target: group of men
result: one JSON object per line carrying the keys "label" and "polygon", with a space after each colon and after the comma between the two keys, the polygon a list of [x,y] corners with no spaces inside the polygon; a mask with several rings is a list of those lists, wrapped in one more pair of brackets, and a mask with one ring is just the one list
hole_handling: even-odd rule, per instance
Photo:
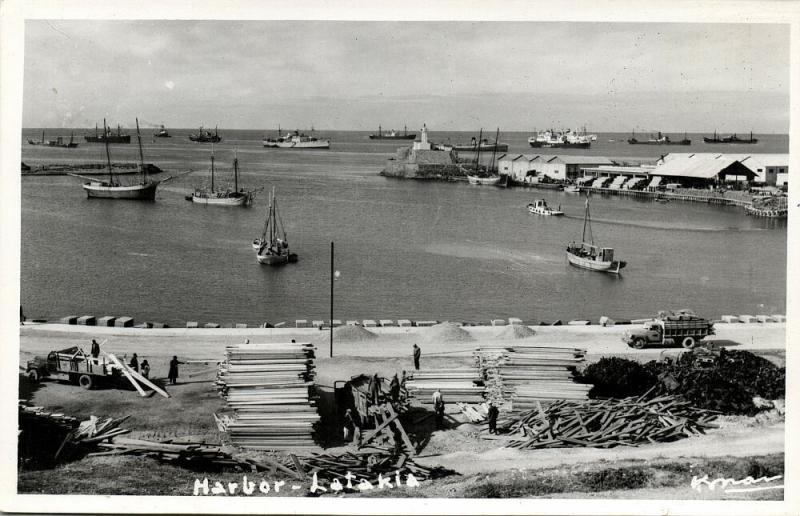
{"label": "group of men", "polygon": [[[151,369],[149,364],[146,359],[140,363],[137,353],[133,353],[132,357],[128,365],[134,371],[141,374],[144,378],[149,378],[149,374]],[[178,366],[185,363],[178,360],[177,356],[173,356],[169,363],[168,380],[171,385],[176,385],[179,373]],[[92,339],[91,350],[91,356],[96,361],[100,354],[100,344],[94,339]]]}

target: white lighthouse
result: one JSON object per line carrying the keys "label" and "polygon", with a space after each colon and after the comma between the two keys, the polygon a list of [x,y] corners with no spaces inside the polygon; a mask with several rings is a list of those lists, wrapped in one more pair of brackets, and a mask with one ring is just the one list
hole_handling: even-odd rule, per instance
{"label": "white lighthouse", "polygon": [[420,141],[414,141],[413,146],[413,150],[431,150],[431,145],[428,141],[427,134],[427,128],[425,124],[423,124],[423,128],[421,130],[421,134]]}

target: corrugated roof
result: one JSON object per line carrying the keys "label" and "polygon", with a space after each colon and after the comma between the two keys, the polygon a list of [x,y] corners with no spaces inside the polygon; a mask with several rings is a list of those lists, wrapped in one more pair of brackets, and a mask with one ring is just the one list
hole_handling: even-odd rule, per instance
{"label": "corrugated roof", "polygon": [[664,156],[663,163],[679,159],[697,158],[704,159],[714,158],[717,159],[731,159],[739,161],[748,168],[754,172],[758,172],[759,167],[763,170],[765,166],[773,167],[777,166],[779,167],[784,166],[788,167],[790,159],[788,153],[779,154],[739,153],[724,154],[726,153],[670,153]]}
{"label": "corrugated roof", "polygon": [[688,177],[706,179],[712,179],[718,175],[722,170],[739,161],[735,159],[722,156],[718,157],[715,155],[695,155],[680,157],[675,157],[658,166],[651,173],[651,175],[669,177]]}
{"label": "corrugated roof", "polygon": [[583,164],[606,165],[612,165],[613,163],[610,159],[600,156],[590,156],[568,155],[557,155],[556,158],[561,162],[568,164]]}

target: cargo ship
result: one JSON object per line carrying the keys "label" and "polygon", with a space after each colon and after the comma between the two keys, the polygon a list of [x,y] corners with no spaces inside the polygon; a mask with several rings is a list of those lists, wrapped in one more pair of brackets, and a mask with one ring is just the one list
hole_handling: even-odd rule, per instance
{"label": "cargo ship", "polygon": [[206,130],[201,126],[198,132],[190,135],[189,137],[190,141],[206,143],[217,143],[221,141],[221,137],[218,135],[218,131],[216,127],[214,132]]}
{"label": "cargo ship", "polygon": [[111,132],[110,127],[104,127],[104,131],[103,134],[99,134],[97,124],[95,130],[95,135],[84,135],[85,141],[91,143],[124,143],[129,144],[131,140],[130,134],[123,134],[119,125],[118,126],[116,134]]}
{"label": "cargo ship", "polygon": [[160,129],[153,134],[154,137],[165,138],[170,138],[171,136],[163,124],[161,126],[160,124]]}
{"label": "cargo ship", "polygon": [[744,139],[740,138],[734,133],[733,135],[726,137],[719,137],[715,130],[713,138],[704,137],[703,139],[705,144],[754,144],[758,142],[759,139],[753,138],[753,134],[751,131],[749,139]]}
{"label": "cargo ship", "polygon": [[375,134],[370,134],[369,137],[372,140],[414,140],[416,137],[416,133],[407,134],[407,128],[405,125],[404,128],[403,135],[393,130],[386,133],[383,132],[381,127],[379,124],[379,131]]}
{"label": "cargo ship", "polygon": [[597,137],[593,135],[589,136],[584,134],[582,135],[569,129],[565,131],[557,131],[551,130],[538,132],[536,136],[532,136],[528,140],[529,145],[534,148],[590,148],[594,136],[595,141]]}
{"label": "cargo ship", "polygon": [[635,133],[632,132],[632,137],[627,140],[629,144],[648,145],[691,145],[691,140],[687,138],[686,133],[684,133],[684,138],[681,140],[673,141],[667,135],[663,135],[659,130],[657,138],[650,137],[648,140],[639,140],[635,137]]}

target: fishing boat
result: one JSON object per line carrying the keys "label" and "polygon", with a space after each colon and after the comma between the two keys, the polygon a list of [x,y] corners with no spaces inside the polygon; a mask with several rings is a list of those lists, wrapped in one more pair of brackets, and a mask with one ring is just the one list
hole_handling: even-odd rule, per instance
{"label": "fishing boat", "polygon": [[121,199],[132,200],[155,200],[156,190],[160,183],[167,180],[153,180],[148,177],[147,168],[144,162],[140,133],[139,133],[138,118],[136,122],[140,161],[140,181],[135,184],[121,184],[116,180],[112,171],[109,149],[109,140],[104,140],[107,159],[107,165],[109,177],[107,181],[99,181],[94,178],[82,176],[75,174],[68,174],[73,176],[89,180],[82,185],[89,198]]}
{"label": "fishing boat", "polygon": [[296,254],[290,251],[284,228],[278,214],[275,193],[275,189],[273,188],[266,219],[261,237],[254,240],[253,245],[255,250],[257,245],[257,261],[261,264],[275,266],[296,262],[298,258]]}
{"label": "fishing boat", "polygon": [[375,134],[370,134],[369,137],[372,140],[414,140],[416,137],[416,133],[407,134],[407,126],[404,126],[404,130],[402,134],[393,130],[385,133],[382,131],[382,127],[379,125],[379,131]]}
{"label": "fishing boat", "polygon": [[469,184],[474,185],[484,185],[495,186],[499,185],[502,178],[501,176],[486,177],[482,177],[471,175],[467,175],[468,180]]}
{"label": "fishing boat", "polygon": [[726,137],[719,137],[715,130],[713,138],[703,137],[704,143],[711,144],[720,144],[724,143],[731,144],[756,144],[758,141],[758,139],[753,137],[753,133],[751,131],[749,139],[739,138],[736,134]]}
{"label": "fishing boat", "polygon": [[632,137],[627,140],[629,144],[648,145],[691,145],[691,140],[687,138],[686,134],[685,132],[682,140],[671,140],[668,135],[663,135],[659,130],[657,138],[651,137],[646,140],[639,140],[635,137],[635,133],[632,131]]}
{"label": "fishing boat", "polygon": [[118,124],[118,126],[116,134],[112,133],[110,127],[106,126],[104,121],[104,129],[103,134],[99,134],[97,124],[95,128],[95,135],[84,135],[85,141],[91,143],[130,143],[130,135],[122,133],[121,128]]}
{"label": "fishing boat", "polygon": [[204,188],[198,188],[186,199],[198,204],[225,206],[244,206],[252,203],[254,192],[250,191],[240,190],[238,184],[238,157],[234,157],[234,186],[233,190],[229,189],[221,190],[215,190],[215,165],[213,148],[212,146],[211,163],[211,180],[210,189]]}
{"label": "fishing boat", "polygon": [[213,133],[210,131],[205,129],[201,126],[198,132],[189,135],[190,141],[205,143],[217,143],[221,141],[221,137],[219,136],[217,127],[215,127],[215,131]]}
{"label": "fishing boat", "polygon": [[561,131],[556,131],[552,130],[538,132],[536,136],[532,136],[528,140],[529,145],[534,148],[579,148],[583,149],[590,148],[591,142],[596,140],[596,136],[592,135],[580,134],[576,131],[569,129]]}
{"label": "fishing boat", "polygon": [[578,185],[568,185],[563,188],[564,193],[580,193],[581,189]]}
{"label": "fishing boat", "polygon": [[[494,173],[495,158],[498,147],[499,131],[498,127],[496,134],[495,143],[488,148],[492,148],[492,157],[489,165],[486,169],[482,169],[480,162],[480,154],[485,146],[476,146],[476,151],[474,163],[474,168],[471,174],[465,171],[469,184],[474,185],[500,186],[505,187],[508,183],[508,176],[501,176]],[[482,138],[482,128],[477,141],[486,142],[487,140]]]}
{"label": "fishing boat", "polygon": [[548,216],[563,216],[564,214],[562,210],[561,212],[560,205],[558,210],[549,207],[545,199],[539,199],[534,202],[527,205],[529,212],[534,214]]}
{"label": "fishing boat", "polygon": [[[577,267],[597,271],[619,274],[621,269],[626,266],[626,262],[614,259],[614,248],[601,247],[595,244],[592,234],[588,196],[585,205],[585,211],[582,241],[579,243],[573,242],[567,245],[566,254],[569,263]],[[587,239],[587,228],[589,238]]]}
{"label": "fishing boat", "polygon": [[263,146],[269,148],[298,149],[296,150],[307,149],[330,149],[330,140],[326,139],[321,139],[301,133],[297,129],[292,133],[288,133],[284,136],[273,139],[265,138],[262,142]]}
{"label": "fishing boat", "polygon": [[161,124],[159,130],[154,133],[153,135],[154,137],[165,138],[171,138],[171,136],[163,124]]}

